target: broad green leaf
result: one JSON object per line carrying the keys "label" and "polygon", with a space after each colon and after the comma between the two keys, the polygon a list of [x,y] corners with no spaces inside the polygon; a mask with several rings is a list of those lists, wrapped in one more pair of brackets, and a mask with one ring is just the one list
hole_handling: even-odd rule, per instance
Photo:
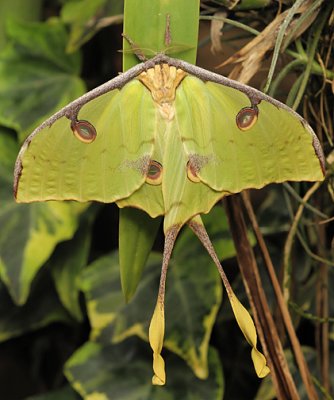
{"label": "broad green leaf", "polygon": [[17,144],[11,135],[2,132],[0,136],[0,216],[0,277],[6,285],[14,301],[19,304],[23,304],[28,297],[31,283],[35,275],[52,253],[57,243],[72,237],[78,225],[78,218],[81,213],[88,205],[70,202],[56,203],[58,202],[39,203],[28,205],[19,205],[14,202],[12,183],[12,175],[14,167],[14,162],[17,151]]}
{"label": "broad green leaf", "polygon": [[0,5],[0,49],[1,51],[7,41],[5,30],[6,22],[10,19],[18,20],[23,21],[34,21],[40,19],[41,12],[42,0],[1,0]]}
{"label": "broad green leaf", "polygon": [[2,228],[0,235],[0,274],[1,278],[7,286],[15,302],[22,305],[26,300],[28,296],[31,283],[35,275],[52,253],[57,243],[71,238],[76,230],[78,225],[78,216],[83,210],[87,206],[73,203],[60,203],[52,202],[40,204],[26,205],[16,205],[13,200],[9,203],[3,203],[4,207],[0,211],[0,224]]}
{"label": "broad green leaf", "polygon": [[[147,57],[150,58],[158,53],[163,52],[173,57],[181,59],[194,64],[196,60],[198,33],[199,9],[199,0],[194,0],[190,2],[175,0],[160,1],[142,0],[138,10],[138,4],[136,0],[125,0],[124,15],[124,25],[123,32],[132,40],[139,51]],[[138,59],[133,52],[133,50],[127,41],[123,41],[123,71],[127,70],[138,63]]]}
{"label": "broad green leaf", "polygon": [[65,373],[72,386],[87,400],[153,400],[173,400],[177,399],[188,400],[222,400],[224,386],[221,367],[217,354],[212,348],[209,352],[209,366],[210,372],[208,380],[198,380],[182,360],[171,354],[167,354],[167,364],[168,378],[166,386],[162,387],[152,386],[150,381],[151,373],[151,355],[138,341],[132,339],[117,345],[111,345],[89,342],[83,345],[68,361],[65,368]]}
{"label": "broad green leaf", "polygon": [[119,258],[122,289],[127,302],[130,300],[135,292],[141,277],[143,269],[153,245],[158,229],[161,223],[161,218],[152,219],[145,213],[139,210],[128,207],[120,209],[119,226]]}
{"label": "broad green leaf", "polygon": [[69,2],[64,5],[61,11],[61,18],[63,22],[70,25],[70,34],[67,46],[67,51],[71,53],[71,52],[75,51],[88,41],[103,27],[104,27],[106,22],[110,25],[113,23],[121,23],[123,18],[123,0],[81,0],[73,2]]}
{"label": "broad green leaf", "polygon": [[118,259],[117,253],[113,253],[109,256],[105,256],[98,259],[89,265],[82,273],[80,283],[80,287],[85,296],[88,314],[91,327],[90,338],[94,340],[100,339],[107,327],[108,331],[102,341],[110,342],[113,335],[109,330],[114,330],[112,324],[118,315],[122,315],[126,306],[124,297],[121,290],[121,286]]}
{"label": "broad green leaf", "polygon": [[[207,350],[211,332],[221,299],[221,286],[217,272],[204,252],[199,250],[200,244],[194,236],[193,258],[179,256],[172,259],[168,274],[166,296],[166,332],[164,346],[186,360],[197,376],[203,378],[207,377]],[[90,322],[92,327],[91,338],[105,343],[121,341],[130,336],[135,335],[147,340],[149,324],[156,301],[156,295],[160,271],[161,256],[153,253],[150,257],[136,292],[131,302],[126,305],[122,296],[119,278],[117,254],[99,259],[83,272],[82,279],[82,289],[85,294]]]}
{"label": "broad green leaf", "polygon": [[59,244],[56,249],[51,258],[47,264],[51,269],[55,284],[58,294],[64,306],[72,316],[80,322],[83,318],[79,300],[80,293],[79,284],[80,274],[83,268],[87,265],[91,242],[91,228],[92,220],[95,215],[95,210],[90,209],[81,217],[79,227],[72,240],[67,241]]}
{"label": "broad green leaf", "polygon": [[50,278],[44,274],[33,288],[31,296],[25,305],[21,306],[15,305],[11,299],[4,284],[0,281],[0,342],[19,336],[23,334],[46,326],[54,322],[70,323],[71,321],[68,314],[60,303]]}
{"label": "broad green leaf", "polygon": [[84,83],[78,76],[80,69],[80,57],[78,53],[69,55],[64,52],[67,41],[67,34],[64,26],[58,21],[54,19],[46,23],[27,23],[10,21],[7,25],[8,44],[0,55],[0,124],[16,129],[20,134],[22,140],[29,131],[48,115],[52,113],[76,97],[84,93],[85,89]]}

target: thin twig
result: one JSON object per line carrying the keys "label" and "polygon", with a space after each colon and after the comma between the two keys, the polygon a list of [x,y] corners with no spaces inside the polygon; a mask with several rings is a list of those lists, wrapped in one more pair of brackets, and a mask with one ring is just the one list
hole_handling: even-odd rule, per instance
{"label": "thin twig", "polygon": [[[296,199],[299,203],[304,205],[306,209],[310,210],[310,211],[316,215],[317,215],[322,218],[328,219],[330,217],[329,216],[320,211],[316,208],[311,205],[307,202],[304,201],[302,197],[300,197],[296,191],[294,189],[288,182],[284,182],[283,185],[286,190]],[[321,222],[320,220],[319,224]]]}
{"label": "thin twig", "polygon": [[307,192],[303,198],[303,203],[299,205],[298,209],[296,213],[285,243],[283,257],[283,290],[285,302],[288,303],[289,299],[290,291],[289,289],[290,285],[289,278],[290,280],[289,267],[289,261],[293,243],[294,238],[296,234],[298,225],[305,207],[304,203],[308,201],[311,197],[318,189],[321,186],[322,182],[316,182]]}
{"label": "thin twig", "polygon": [[252,205],[249,198],[248,192],[244,191],[242,194],[242,198],[259,245],[268,273],[270,277],[282,318],[290,339],[292,347],[298,367],[299,368],[302,380],[305,386],[305,389],[310,399],[316,399],[316,392],[312,381],[310,372],[302,351],[301,347],[294,328],[288,308],[285,302],[279,282],[268,250],[258,224]]}
{"label": "thin twig", "polygon": [[316,25],[316,29],[313,37],[310,45],[308,51],[308,60],[300,87],[296,97],[292,106],[295,111],[298,107],[301,100],[303,96],[307,85],[309,81],[309,77],[312,71],[312,66],[319,39],[325,23],[329,12],[329,7],[324,14],[322,19],[318,25]]}
{"label": "thin twig", "polygon": [[[264,340],[265,346],[263,347],[266,357],[268,352],[274,366],[273,377],[278,399],[300,399],[288,366],[276,327],[272,317],[266,297],[262,285],[255,257],[247,236],[247,229],[243,217],[239,197],[238,195],[225,197],[226,210],[233,239],[236,247],[238,262],[247,295],[253,311],[254,318],[261,342]],[[313,396],[313,400],[318,398]]]}
{"label": "thin twig", "polygon": [[223,17],[211,16],[202,16],[204,15],[200,16],[200,20],[218,20],[229,24],[233,26],[244,30],[256,36],[260,34],[260,32],[253,28],[248,25],[242,23],[228,18]]}
{"label": "thin twig", "polygon": [[286,31],[294,15],[305,0],[296,0],[292,7],[290,9],[286,17],[283,22],[280,26],[276,41],[272,59],[270,67],[267,78],[267,82],[263,90],[266,94],[271,83],[280,51]]}

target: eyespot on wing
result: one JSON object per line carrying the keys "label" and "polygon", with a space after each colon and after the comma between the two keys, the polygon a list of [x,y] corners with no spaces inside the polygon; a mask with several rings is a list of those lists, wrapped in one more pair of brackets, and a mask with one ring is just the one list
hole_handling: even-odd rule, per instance
{"label": "eyespot on wing", "polygon": [[83,120],[78,120],[80,121],[75,121],[71,123],[71,128],[75,137],[82,142],[87,144],[91,143],[96,139],[97,133],[95,128],[90,122]]}

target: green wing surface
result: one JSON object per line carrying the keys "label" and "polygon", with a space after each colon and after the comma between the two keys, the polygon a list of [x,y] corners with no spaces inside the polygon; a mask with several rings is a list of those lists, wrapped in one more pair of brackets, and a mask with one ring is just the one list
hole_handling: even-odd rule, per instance
{"label": "green wing surface", "polygon": [[[248,88],[250,97],[241,91],[218,83],[202,80],[193,76],[187,76],[182,82],[177,92],[176,102],[177,118],[179,122],[181,135],[186,153],[200,179],[214,190],[235,193],[248,188],[260,188],[271,182],[282,182],[287,180],[298,181],[303,180],[310,181],[323,180],[323,173],[317,152],[314,143],[316,139],[314,133],[304,120],[291,110],[272,99],[273,103],[260,98],[252,97],[252,88]],[[249,115],[244,115],[244,123],[248,119],[249,127],[242,129],[238,126],[237,117],[243,109],[247,113],[247,108],[251,111]],[[254,125],[250,123],[254,116]],[[258,92],[253,89],[257,96]]]}
{"label": "green wing surface", "polygon": [[[162,182],[162,189],[165,206],[165,211],[164,228],[165,232],[172,226],[176,225],[181,226],[190,219],[197,214],[208,212],[217,201],[217,192],[207,185],[202,182],[193,182],[188,178],[187,169],[188,158],[183,148],[181,139],[182,135],[177,118],[171,123],[170,130],[166,135],[166,140],[164,156],[164,164],[165,171],[164,178]],[[224,193],[220,193],[218,197],[223,197]]]}
{"label": "green wing surface", "polygon": [[[188,179],[187,172],[187,166],[188,158],[184,150],[181,139],[182,135],[178,121],[176,118],[169,121],[159,118],[159,124],[155,133],[155,147],[152,159],[159,162],[162,166],[162,180],[161,184],[156,186],[146,183],[130,196],[117,202],[118,206],[122,207],[129,206],[136,207],[146,211],[153,217],[160,215],[165,215],[164,224],[165,233],[171,226],[181,226],[195,215],[199,213],[208,212],[217,200],[217,192],[207,185],[201,182],[195,183]],[[223,197],[223,193],[219,193],[219,197]]]}
{"label": "green wing surface", "polygon": [[181,61],[160,54],[153,59],[135,67],[77,100],[53,116],[33,132],[23,145],[16,164],[14,188],[18,202],[53,200],[65,200],[115,202],[121,207],[130,206],[140,208],[153,217],[165,214],[165,233],[172,226],[180,227],[197,214],[209,212],[213,205],[224,196],[250,188],[260,188],[271,182],[282,182],[288,180],[300,180],[313,181],[322,180],[324,175],[324,159],[318,140],[306,121],[286,106],[254,89],[222,77]]}
{"label": "green wing surface", "polygon": [[125,85],[122,89],[114,89],[87,102],[80,109],[77,115],[77,121],[87,121],[96,129],[96,139],[90,143],[85,143],[77,138],[73,133],[71,127],[71,121],[64,115],[51,124],[36,132],[33,136],[27,140],[19,156],[20,163],[17,177],[16,198],[18,202],[25,202],[51,200],[67,200],[112,202],[128,196],[140,187],[144,182],[147,169],[154,146],[154,134],[157,115],[155,107],[149,91],[137,80],[133,80]]}

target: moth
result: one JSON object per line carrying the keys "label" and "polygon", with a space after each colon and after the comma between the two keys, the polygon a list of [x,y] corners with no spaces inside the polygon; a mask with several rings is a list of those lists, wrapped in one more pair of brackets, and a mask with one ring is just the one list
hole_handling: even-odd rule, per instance
{"label": "moth", "polygon": [[49,118],[26,139],[17,158],[14,175],[14,193],[17,202],[61,200],[116,202],[119,207],[135,207],[143,210],[153,217],[164,215],[165,245],[161,279],[157,304],[151,321],[149,337],[153,353],[154,384],[165,384],[164,362],[160,354],[164,335],[164,300],[166,273],[174,242],[181,227],[187,222],[200,238],[217,264],[239,326],[252,347],[252,357],[257,374],[264,377],[269,371],[264,356],[256,349],[256,332],[252,319],[236,297],[214,252],[199,215],[208,212],[223,197],[251,188],[261,188],[271,182],[296,181],[320,181],[325,177],[324,156],[318,139],[308,123],[289,107],[255,89],[180,60],[159,53],[154,58],[137,65],[126,72],[77,99]]}

